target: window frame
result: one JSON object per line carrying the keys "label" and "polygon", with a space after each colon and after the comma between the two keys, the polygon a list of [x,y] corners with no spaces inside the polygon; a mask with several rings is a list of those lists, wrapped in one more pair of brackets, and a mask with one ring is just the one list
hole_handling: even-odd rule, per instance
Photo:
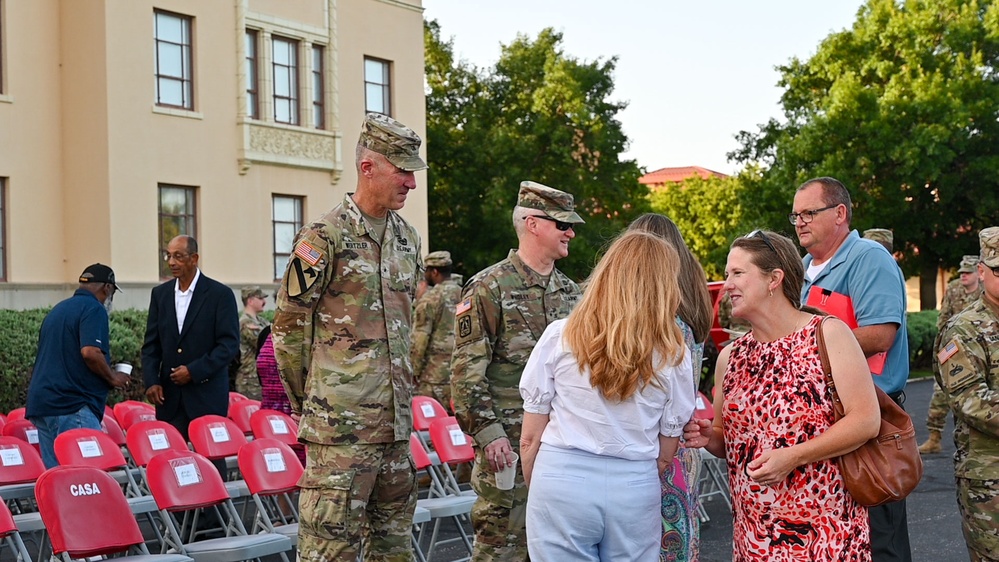
{"label": "window frame", "polygon": [[[154,25],[155,97],[157,106],[194,110],[193,32],[194,26],[194,17],[164,10],[154,9]],[[160,61],[161,45],[175,45],[180,47],[181,55],[181,76],[162,74]],[[161,16],[179,19],[181,23],[181,43],[160,39],[159,26]],[[165,101],[161,85],[162,81],[180,82],[181,88],[181,97],[180,104]]]}
{"label": "window frame", "polygon": [[[271,44],[272,97],[274,106],[273,117],[275,123],[297,126],[301,124],[300,107],[300,72],[301,68],[299,52],[300,40],[281,35],[271,35]],[[279,69],[287,69],[288,75],[288,96],[278,95],[278,75]],[[291,60],[286,63],[278,61],[275,55],[276,46],[280,43],[285,43],[289,46],[288,50]],[[279,106],[287,104],[289,119],[283,120],[278,118]]]}
{"label": "window frame", "polygon": [[[281,280],[293,251],[293,234],[291,244],[287,249],[287,252],[279,251],[278,244],[278,225],[292,225],[292,229],[296,235],[304,225],[304,214],[305,198],[301,196],[281,194],[272,194],[272,266],[274,270],[274,280]],[[279,219],[277,215],[277,201],[280,199],[292,201],[296,216],[289,220],[283,218]],[[278,258],[283,258],[283,267],[278,267]]]}
{"label": "window frame", "polygon": [[[364,105],[366,113],[381,113],[387,116],[392,116],[392,104],[391,85],[392,65],[391,61],[385,60],[374,57],[364,56]],[[373,86],[381,90],[382,103],[384,111],[377,110],[372,108],[369,98],[369,87]],[[381,82],[375,82],[368,72],[368,66],[369,62],[381,65],[382,71]]]}
{"label": "window frame", "polygon": [[[181,235],[186,235],[197,238],[197,198],[198,192],[197,187],[165,183],[158,183],[157,188],[157,225],[158,247],[156,253],[159,273],[161,278],[166,279],[171,277],[169,268],[162,258],[162,252],[174,236]],[[164,212],[164,194],[166,190],[184,191],[184,213],[170,213]],[[184,222],[176,228],[177,233],[170,237],[165,237],[165,220],[172,218]]]}
{"label": "window frame", "polygon": [[311,47],[312,111],[312,124],[314,128],[322,130],[326,129],[326,122],[325,85],[324,81],[325,71],[325,46],[314,42]]}
{"label": "window frame", "polygon": [[260,54],[260,31],[256,29],[246,28],[244,37],[246,49],[245,64],[246,82],[247,117],[254,119],[260,119],[260,83],[259,76]]}
{"label": "window frame", "polygon": [[0,177],[0,282],[4,282],[8,281],[8,218],[7,212],[8,208],[8,178],[4,177]]}

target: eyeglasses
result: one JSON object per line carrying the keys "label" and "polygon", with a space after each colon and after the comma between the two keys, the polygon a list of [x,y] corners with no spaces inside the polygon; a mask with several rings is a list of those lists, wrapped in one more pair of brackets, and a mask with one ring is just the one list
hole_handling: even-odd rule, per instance
{"label": "eyeglasses", "polygon": [[744,238],[760,238],[769,249],[774,252],[774,254],[779,256],[779,254],[774,246],[766,234],[761,230],[757,229],[746,235]]}
{"label": "eyeglasses", "polygon": [[168,262],[172,259],[176,261],[183,261],[192,255],[188,253],[179,253],[181,252],[173,253],[162,251],[162,257],[163,261]]}
{"label": "eyeglasses", "polygon": [[574,230],[574,224],[557,220],[546,215],[530,215],[531,217],[538,218],[553,222],[555,223],[555,227],[560,231],[566,231],[573,227]]}
{"label": "eyeglasses", "polygon": [[811,223],[815,216],[822,211],[836,208],[839,204],[835,204],[824,207],[818,209],[802,211],[798,213],[793,212],[787,215],[788,220],[792,225],[796,225],[799,217],[803,224],[807,224]]}
{"label": "eyeglasses", "polygon": [[985,267],[989,269],[995,277],[999,277],[999,266],[989,266],[986,264],[982,263]]}

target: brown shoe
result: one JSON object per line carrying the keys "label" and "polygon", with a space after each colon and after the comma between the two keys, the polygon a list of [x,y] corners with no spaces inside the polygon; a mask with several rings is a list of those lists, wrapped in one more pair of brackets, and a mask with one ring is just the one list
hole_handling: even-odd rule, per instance
{"label": "brown shoe", "polygon": [[929,433],[929,438],[917,448],[920,454],[926,454],[939,453],[942,451],[941,442],[941,432],[931,430]]}

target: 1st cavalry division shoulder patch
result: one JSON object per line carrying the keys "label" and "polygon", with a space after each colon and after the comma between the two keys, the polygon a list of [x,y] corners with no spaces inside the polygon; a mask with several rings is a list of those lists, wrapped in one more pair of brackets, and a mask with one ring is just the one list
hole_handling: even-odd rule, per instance
{"label": "1st cavalry division shoulder patch", "polygon": [[287,276],[287,292],[289,297],[298,297],[308,291],[315,283],[319,276],[319,271],[315,266],[323,260],[323,253],[306,240],[301,240],[296,246],[291,260],[289,264],[289,270]]}

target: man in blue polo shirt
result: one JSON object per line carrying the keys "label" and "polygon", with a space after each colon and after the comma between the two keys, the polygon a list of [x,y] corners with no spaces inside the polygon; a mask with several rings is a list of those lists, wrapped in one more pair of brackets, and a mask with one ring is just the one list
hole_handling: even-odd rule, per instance
{"label": "man in blue polo shirt", "polygon": [[[904,388],[909,372],[906,318],[906,292],[903,274],[888,250],[876,241],[861,238],[857,230],[851,230],[852,200],[844,184],[833,178],[824,177],[808,180],[797,189],[789,219],[794,226],[800,244],[808,253],[803,260],[806,272],[801,301],[835,314],[850,325],[866,356],[875,384],[901,405],[904,400]],[[911,560],[904,500],[869,508],[872,556],[874,562]]]}
{"label": "man in blue polo shirt", "polygon": [[45,318],[40,329],[38,350],[28,391],[26,417],[38,428],[39,444],[46,469],[58,465],[53,446],[56,436],[71,429],[84,428],[100,429],[109,388],[128,386],[130,376],[110,368],[109,323],[107,308],[118,288],[112,269],[106,265],[95,264],[86,268],[79,278],[80,285],[72,297],[57,304]]}

